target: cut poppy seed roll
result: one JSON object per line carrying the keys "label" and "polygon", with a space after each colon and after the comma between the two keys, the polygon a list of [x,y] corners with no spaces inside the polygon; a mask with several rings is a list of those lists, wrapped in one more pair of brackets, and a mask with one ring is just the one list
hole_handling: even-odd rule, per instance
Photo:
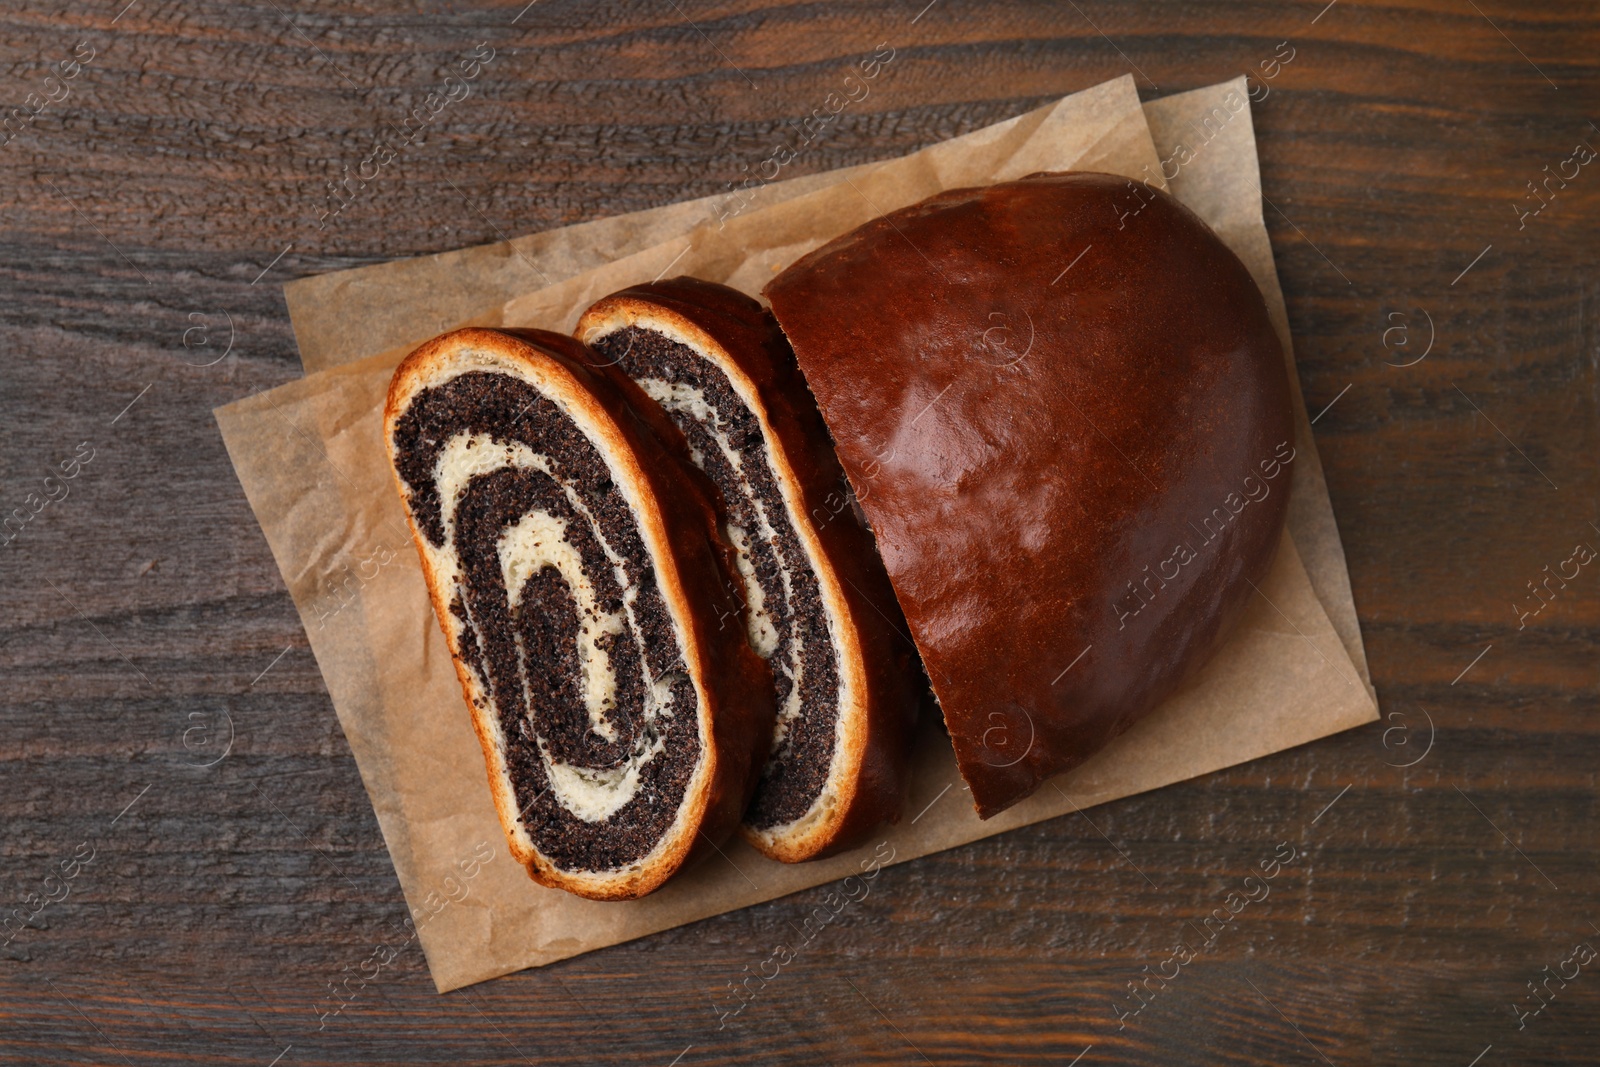
{"label": "cut poppy seed roll", "polygon": [[544,332],[464,329],[436,338],[409,356],[394,373],[385,413],[385,438],[432,598],[484,752],[493,798],[513,854],[537,882],[596,899],[630,899],[654,890],[702,847],[709,849],[733,830],[748,802],[771,738],[774,711],[770,671],[739,634],[718,623],[740,607],[729,595],[733,559],[719,538],[711,488],[687,461],[682,437],[651,401],[572,338]]}
{"label": "cut poppy seed roll", "polygon": [[1166,193],[1112,174],[1046,172],[988,187],[949,190],[844,233],[785,268],[763,290],[812,388],[873,530],[930,679],[977,812],[987,819],[1027,796],[1052,776],[1080,765],[1193,678],[1228,640],[1269,572],[1287,515],[1296,430],[1286,361],[1262,294],[1243,262],[1197,215]]}
{"label": "cut poppy seed roll", "polygon": [[723,621],[747,628],[750,645],[772,665],[778,713],[772,749],[740,832],[759,850],[786,863],[808,859],[854,844],[876,824],[899,817],[917,705],[913,655],[899,609],[868,532],[860,524],[830,440],[783,334],[758,302],[730,288],[687,277],[625,289],[593,305],[580,320],[576,333],[659,402],[687,438],[692,459],[719,489],[726,509],[724,533],[734,548],[748,614]]}

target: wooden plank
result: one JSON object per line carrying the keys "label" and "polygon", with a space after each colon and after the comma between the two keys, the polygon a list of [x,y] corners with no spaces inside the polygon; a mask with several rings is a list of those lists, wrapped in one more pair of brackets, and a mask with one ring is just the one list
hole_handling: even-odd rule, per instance
{"label": "wooden plank", "polygon": [[[7,106],[40,91],[58,62],[94,50],[68,89],[0,150],[0,512],[21,506],[85,441],[93,459],[0,552],[0,911],[19,908],[86,845],[94,851],[62,899],[0,951],[0,1059],[22,1063],[1074,1063],[1590,1063],[1600,1004],[1586,970],[1534,1017],[1527,985],[1600,936],[1594,900],[1600,581],[1590,568],[1520,630],[1513,602],[1597,529],[1600,175],[1587,167],[1520,229],[1515,204],[1594,130],[1600,16],[1590,4],[1292,3],[778,5],[763,2],[249,5],[111,2],[88,7],[19,6],[0,13]],[[433,993],[371,811],[286,594],[229,467],[209,409],[298,375],[279,285],[304,274],[469,244],[722,190],[833,88],[852,61],[887,40],[898,54],[869,97],[795,162],[794,173],[889,157],[1132,70],[1146,98],[1256,71],[1287,41],[1294,52],[1253,107],[1272,232],[1311,409],[1336,505],[1376,683],[1395,719],[1227,772],[894,868],[734,1016],[732,991],[822,898],[817,890],[441,998]],[[480,41],[496,51],[472,86],[355,204],[321,227],[327,183],[369,153],[375,130],[423,101]],[[1280,840],[1301,858],[1135,1017],[1129,994]],[[328,987],[359,971],[379,945],[397,955],[338,1015]]]}

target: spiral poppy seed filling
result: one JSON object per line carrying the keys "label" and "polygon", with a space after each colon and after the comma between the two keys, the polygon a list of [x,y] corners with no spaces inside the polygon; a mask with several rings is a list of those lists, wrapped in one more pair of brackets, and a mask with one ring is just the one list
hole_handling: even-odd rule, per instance
{"label": "spiral poppy seed filling", "polygon": [[414,520],[455,591],[449,606],[462,661],[492,700],[522,826],[537,849],[563,870],[614,870],[648,855],[674,822],[701,753],[695,687],[683,670],[683,654],[631,507],[597,448],[559,406],[523,380],[505,374],[472,371],[418,393],[394,427],[395,460]]}
{"label": "spiral poppy seed filling", "polygon": [[628,325],[598,340],[593,345],[661,405],[687,438],[692,459],[709,477],[724,497],[727,519],[726,534],[735,551],[744,589],[750,643],[773,667],[779,715],[771,753],[745,819],[747,825],[762,831],[791,823],[810,812],[827,784],[836,741],[840,686],[833,640],[817,577],[796,533],[772,468],[759,419],[739,396],[722,370],[687,346],[653,330]]}

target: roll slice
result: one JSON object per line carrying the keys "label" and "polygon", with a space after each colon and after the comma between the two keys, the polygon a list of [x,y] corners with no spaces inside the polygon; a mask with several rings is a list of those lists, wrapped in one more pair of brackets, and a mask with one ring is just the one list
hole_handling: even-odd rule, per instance
{"label": "roll slice", "polygon": [[494,802],[512,852],[537,882],[595,899],[635,898],[655,889],[691,857],[731,834],[749,800],[770,742],[774,714],[770,671],[737,631],[719,623],[741,609],[729,592],[733,560],[718,534],[711,487],[687,462],[681,435],[631,382],[596,365],[594,355],[572,338],[546,332],[465,329],[436,338],[409,356],[394,373],[385,413],[385,438],[439,623],[444,631],[485,757]]}
{"label": "roll slice", "polygon": [[769,857],[793,863],[853,845],[876,824],[899,816],[919,688],[909,636],[870,536],[859,522],[833,448],[787,342],[758,302],[730,288],[685,277],[624,290],[595,304],[581,319],[576,333],[659,403],[688,439],[692,459],[719,489],[726,508],[724,534],[735,550],[746,604],[749,643],[772,664],[778,716],[770,754],[740,832]]}

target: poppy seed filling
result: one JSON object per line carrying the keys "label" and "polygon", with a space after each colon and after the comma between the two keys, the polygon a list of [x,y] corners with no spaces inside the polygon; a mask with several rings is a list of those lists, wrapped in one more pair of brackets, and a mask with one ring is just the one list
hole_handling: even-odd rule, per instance
{"label": "poppy seed filling", "polygon": [[630,325],[600,338],[594,346],[660,403],[687,438],[692,458],[718,488],[726,506],[726,534],[736,553],[747,604],[750,643],[773,667],[779,716],[773,747],[744,822],[759,831],[794,823],[812,809],[826,786],[835,748],[840,689],[834,642],[816,574],[794,528],[771,462],[760,421],[719,367],[689,347],[655,331]]}
{"label": "poppy seed filling", "polygon": [[412,516],[439,573],[446,578],[459,658],[488,697],[522,826],[538,851],[561,870],[615,870],[645,858],[673,824],[702,753],[696,692],[634,513],[598,448],[564,410],[527,381],[504,373],[472,371],[418,392],[394,425],[395,462]]}

